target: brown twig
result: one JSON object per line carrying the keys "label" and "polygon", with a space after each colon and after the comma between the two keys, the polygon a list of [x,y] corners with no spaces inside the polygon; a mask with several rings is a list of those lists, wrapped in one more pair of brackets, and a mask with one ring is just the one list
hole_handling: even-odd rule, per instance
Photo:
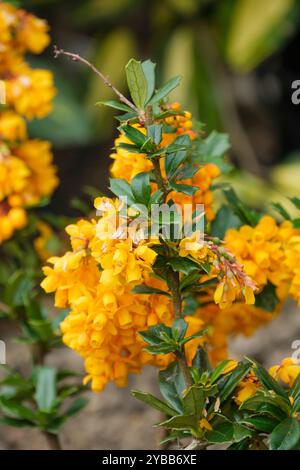
{"label": "brown twig", "polygon": [[61,55],[64,55],[71,58],[73,61],[82,63],[89,67],[93,72],[99,76],[106,86],[112,89],[122,103],[126,104],[126,105],[139,114],[141,114],[137,107],[122,94],[110,81],[107,76],[106,76],[91,63],[86,59],[77,54],[62,50],[56,47],[58,46],[54,46],[54,57],[57,58]]}
{"label": "brown twig", "polygon": [[58,435],[50,433],[46,431],[45,430],[44,435],[46,438],[50,450],[62,450]]}

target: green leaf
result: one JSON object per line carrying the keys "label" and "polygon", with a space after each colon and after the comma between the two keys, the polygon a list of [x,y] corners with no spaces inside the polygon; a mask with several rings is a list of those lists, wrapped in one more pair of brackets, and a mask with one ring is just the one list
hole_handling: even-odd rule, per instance
{"label": "green leaf", "polygon": [[140,331],[139,334],[143,339],[146,342],[152,346],[157,346],[161,345],[162,342],[172,342],[172,329],[161,323],[153,326],[149,328],[150,329],[144,331]]}
{"label": "green leaf", "polygon": [[211,371],[211,367],[209,359],[207,352],[204,348],[200,346],[197,351],[195,356],[194,357],[192,365],[194,367],[201,373],[208,371],[208,372]]}
{"label": "green leaf", "polygon": [[243,402],[239,409],[253,411],[260,414],[266,414],[276,419],[281,421],[287,417],[286,411],[284,411],[279,407],[277,402],[274,397],[265,396],[264,394],[257,394],[244,402]]}
{"label": "green leaf", "polygon": [[37,403],[39,410],[47,413],[51,412],[55,403],[56,397],[56,374],[57,372],[55,368],[47,366],[41,366],[36,369],[36,388],[35,399]]}
{"label": "green leaf", "polygon": [[296,208],[300,210],[300,198],[296,197],[293,197],[289,198],[292,203],[293,203]]}
{"label": "green leaf", "polygon": [[269,437],[269,444],[271,450],[290,450],[297,445],[299,445],[300,437],[300,424],[296,418],[287,418],[277,426],[273,431]]}
{"label": "green leaf", "polygon": [[131,153],[136,153],[140,154],[141,152],[141,148],[133,144],[129,144],[121,142],[119,142],[117,146],[117,148],[120,148],[126,150]]}
{"label": "green leaf", "polygon": [[7,280],[7,284],[3,296],[4,303],[9,305],[13,307],[24,306],[24,304],[31,295],[32,298],[32,291],[35,286],[35,284],[29,272],[26,273],[21,270],[14,272],[14,274]]}
{"label": "green leaf", "polygon": [[159,425],[168,429],[183,430],[187,429],[192,431],[197,434],[198,430],[198,420],[196,416],[190,415],[178,415],[180,416],[175,416],[167,420],[160,423],[159,424]]}
{"label": "green leaf", "polygon": [[64,413],[64,417],[65,416],[69,418],[76,415],[77,414],[88,404],[88,400],[87,399],[83,397],[79,397],[78,399],[74,400]]}
{"label": "green leaf", "polygon": [[241,420],[241,423],[247,425],[253,426],[256,429],[261,432],[267,433],[271,433],[273,430],[278,424],[278,420],[265,416],[251,416]]}
{"label": "green leaf", "polygon": [[192,340],[198,338],[202,337],[207,334],[208,330],[209,329],[202,329],[204,330],[200,330],[192,335],[187,337],[180,341],[180,344],[183,345]]}
{"label": "green leaf", "polygon": [[239,218],[234,214],[230,207],[226,205],[222,205],[220,209],[219,209],[215,218],[211,224],[211,235],[217,237],[223,240],[226,232],[229,228],[238,228],[241,226],[241,222]]}
{"label": "green leaf", "polygon": [[190,178],[192,178],[199,170],[199,166],[193,165],[192,167],[190,163],[186,163],[188,164],[182,165],[180,166],[175,173],[173,177],[174,179],[179,180],[184,180]]}
{"label": "green leaf", "polygon": [[1,397],[0,400],[0,408],[2,412],[8,415],[8,417],[16,418],[33,422],[36,420],[36,415],[34,411],[27,407],[23,406],[23,405],[12,400]]}
{"label": "green leaf", "polygon": [[210,379],[210,381],[212,384],[216,382],[217,381],[219,377],[223,375],[225,369],[230,362],[229,358],[219,363],[212,372]]}
{"label": "green leaf", "polygon": [[259,379],[262,385],[268,390],[272,390],[278,395],[284,398],[287,403],[288,404],[290,403],[289,402],[287,398],[287,394],[285,390],[279,384],[268,372],[265,368],[258,363],[254,362],[254,370],[256,375]]}
{"label": "green leaf", "polygon": [[228,397],[229,398],[234,391],[237,386],[241,381],[246,376],[249,371],[251,367],[251,364],[247,363],[246,364],[240,363],[232,372],[224,382],[224,383],[221,388],[219,397],[220,395],[221,402],[225,401]]}
{"label": "green leaf", "polygon": [[155,70],[156,64],[151,61],[152,60],[147,60],[142,62],[142,67],[147,83],[147,88],[146,103],[150,100],[153,94],[155,87]]}
{"label": "green leaf", "polygon": [[36,425],[32,421],[17,419],[5,416],[0,418],[0,423],[4,425],[20,428],[29,427],[33,427]]}
{"label": "green leaf", "polygon": [[234,442],[239,442],[243,440],[248,437],[252,437],[252,431],[243,426],[238,424],[228,422],[224,422],[214,427],[213,430],[206,433],[206,437],[209,442],[217,444],[219,443]]}
{"label": "green leaf", "polygon": [[282,219],[291,220],[291,217],[284,207],[280,203],[276,202],[272,202],[271,205],[274,209],[275,210],[284,218]]}
{"label": "green leaf", "polygon": [[176,344],[161,343],[160,345],[152,345],[145,348],[143,349],[147,352],[154,355],[159,355],[168,354],[176,351],[178,348]]}
{"label": "green leaf", "polygon": [[147,295],[151,294],[164,295],[170,297],[170,295],[169,293],[157,288],[156,288],[142,284],[135,286],[132,290],[133,293],[140,294],[147,294]]}
{"label": "green leaf", "polygon": [[294,228],[299,229],[300,229],[300,218],[295,218],[297,219],[293,219],[292,221]]}
{"label": "green leaf", "polygon": [[132,110],[130,107],[122,103],[115,100],[107,100],[103,101],[98,101],[96,104],[96,106],[106,106],[119,110],[127,112],[131,112]]}
{"label": "green leaf", "polygon": [[276,287],[272,284],[269,282],[259,294],[255,296],[255,306],[269,312],[274,312],[276,306],[279,302],[279,300],[276,294]]}
{"label": "green leaf", "polygon": [[176,341],[181,340],[183,340],[184,337],[188,327],[188,323],[182,318],[177,320],[176,319],[173,323],[172,328],[172,333],[173,337]]}
{"label": "green leaf", "polygon": [[195,192],[199,190],[199,188],[200,187],[191,185],[183,184],[178,184],[173,182],[169,182],[171,188],[177,192],[186,194],[187,195],[192,196]]}
{"label": "green leaf", "polygon": [[131,205],[135,203],[135,201],[132,192],[131,187],[127,181],[123,179],[117,179],[111,178],[110,181],[110,186],[109,188],[116,196],[121,197],[127,197],[127,203]]}
{"label": "green leaf", "polygon": [[131,186],[132,193],[136,202],[143,204],[147,206],[149,202],[151,194],[150,180],[148,172],[144,172],[138,174],[132,179]]}
{"label": "green leaf", "polygon": [[299,411],[300,405],[300,375],[299,373],[289,393],[290,396],[294,399],[293,408],[295,411]]}
{"label": "green leaf", "polygon": [[199,419],[202,414],[205,403],[205,398],[206,398],[204,390],[198,386],[194,385],[189,388],[184,396],[183,401],[183,407],[185,415],[195,415]]}
{"label": "green leaf", "polygon": [[201,146],[200,150],[202,154],[211,157],[209,158],[214,158],[223,156],[230,148],[230,146],[228,134],[223,133],[219,133],[213,130],[208,136],[208,137],[201,142]]}
{"label": "green leaf", "polygon": [[186,387],[184,378],[179,367],[177,362],[175,361],[165,369],[159,372],[159,385],[160,391],[162,395],[172,408],[173,408],[179,413],[183,413],[183,405],[182,401],[183,393]]}
{"label": "green leaf", "polygon": [[147,136],[151,138],[153,142],[157,145],[159,145],[162,139],[162,125],[154,124],[147,126]]}
{"label": "green leaf", "polygon": [[168,259],[168,263],[172,268],[175,272],[181,272],[184,274],[188,275],[195,271],[199,271],[200,269],[199,265],[189,258],[182,257],[174,258],[176,257]]}
{"label": "green leaf", "polygon": [[226,450],[233,450],[231,451],[238,450],[249,450],[249,446],[250,442],[251,442],[249,438],[246,438],[238,442],[236,442],[230,445]]}
{"label": "green leaf", "polygon": [[[186,157],[187,153],[186,149],[185,149],[170,153],[169,154],[169,150],[167,153],[164,160],[164,164],[166,173],[169,179],[171,179],[175,173],[180,164],[182,164]],[[173,143],[173,145],[177,145],[185,147],[189,146],[191,141],[188,135],[184,135],[182,136],[178,136]]]}
{"label": "green leaf", "polygon": [[147,101],[149,85],[148,85],[143,66],[141,62],[136,60],[132,58],[127,64],[125,68],[128,86],[132,99],[134,103],[138,109],[143,110],[146,102]]}
{"label": "green leaf", "polygon": [[235,192],[232,188],[228,188],[230,189],[223,190],[223,194],[224,194],[229,204],[236,215],[240,220],[244,224],[248,224],[252,226],[256,226],[260,218],[259,214],[246,206],[237,196]]}
{"label": "green leaf", "polygon": [[163,195],[163,191],[161,190],[156,190],[151,196],[150,200],[150,204],[158,204],[162,201]]}
{"label": "green leaf", "polygon": [[166,414],[166,415],[175,416],[177,415],[177,412],[171,407],[154,396],[152,394],[139,391],[135,390],[132,390],[131,393],[134,397],[143,402],[147,404],[153,408]]}
{"label": "green leaf", "polygon": [[147,140],[147,138],[144,134],[134,127],[130,125],[126,124],[122,125],[120,129],[129,140],[138,147],[140,148],[144,145]]}
{"label": "green leaf", "polygon": [[175,76],[175,77],[171,79],[161,88],[157,91],[149,102],[152,105],[159,102],[163,99],[180,84],[182,77],[180,76]]}

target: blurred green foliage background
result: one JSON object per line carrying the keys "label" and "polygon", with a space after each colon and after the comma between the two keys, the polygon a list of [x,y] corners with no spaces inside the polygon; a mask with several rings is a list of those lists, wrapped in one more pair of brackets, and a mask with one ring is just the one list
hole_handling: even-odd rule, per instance
{"label": "blurred green foliage background", "polygon": [[[247,172],[245,176],[235,175],[236,184],[258,204],[261,197],[265,197],[266,188],[276,188],[279,195],[283,188],[294,194],[298,190],[300,147],[300,109],[291,103],[291,82],[300,78],[300,67],[297,60],[297,52],[300,48],[299,22],[300,18],[300,2],[295,0],[55,0],[22,0],[12,2],[48,20],[51,27],[53,44],[70,51],[79,53],[90,60],[109,77],[121,91],[126,92],[124,66],[131,57],[143,59],[150,58],[158,64],[157,71],[160,83],[179,73],[184,77],[181,85],[172,96],[192,111],[195,117],[205,123],[207,131],[215,128],[229,133],[232,146],[231,157],[238,167]],[[107,185],[108,156],[116,131],[116,124],[110,109],[95,107],[94,102],[112,97],[112,93],[89,70],[64,58],[54,61],[51,46],[42,57],[34,60],[33,64],[51,68],[54,72],[58,92],[53,113],[47,119],[30,123],[32,134],[52,141],[56,150],[56,161],[60,170],[62,184],[54,199],[54,207],[67,207],[69,199],[87,184],[103,189]],[[272,166],[284,159],[289,162],[291,153],[293,165],[279,171]]]}

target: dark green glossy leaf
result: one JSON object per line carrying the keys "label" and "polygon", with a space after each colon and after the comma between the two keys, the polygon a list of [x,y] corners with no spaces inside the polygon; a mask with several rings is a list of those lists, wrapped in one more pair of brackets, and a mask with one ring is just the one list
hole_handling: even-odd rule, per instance
{"label": "dark green glossy leaf", "polygon": [[148,94],[148,85],[147,80],[145,76],[144,70],[141,62],[134,59],[130,59],[125,68],[128,86],[132,99],[137,108],[143,110]]}
{"label": "dark green glossy leaf", "polygon": [[276,287],[272,284],[269,282],[259,294],[255,296],[255,306],[269,312],[273,312],[274,311],[276,306],[279,302],[279,300],[276,294]]}
{"label": "dark green glossy leaf", "polygon": [[159,385],[160,391],[162,395],[172,408],[173,408],[179,413],[183,413],[183,406],[182,402],[183,392],[186,387],[185,383],[184,378],[180,370],[177,362],[176,361],[172,363],[167,368],[159,372]]}
{"label": "dark green glossy leaf", "polygon": [[299,445],[300,439],[300,424],[296,418],[288,418],[276,426],[275,428],[269,437],[269,444],[271,450],[290,450],[297,445]]}
{"label": "dark green glossy leaf", "polygon": [[155,86],[155,70],[156,64],[154,63],[150,60],[145,60],[147,61],[142,62],[142,67],[147,83],[147,88],[146,103],[149,101],[153,94]]}
{"label": "dark green glossy leaf", "polygon": [[167,415],[173,416],[177,415],[177,411],[151,394],[135,390],[132,390],[131,393],[134,397],[143,402],[147,404],[153,408],[166,414]]}
{"label": "dark green glossy leaf", "polygon": [[121,198],[122,197],[127,197],[127,203],[131,205],[135,203],[135,201],[132,192],[131,187],[127,181],[123,179],[115,179],[111,178],[110,181],[110,185],[109,189],[117,196]]}
{"label": "dark green glossy leaf", "polygon": [[132,290],[133,293],[140,294],[148,294],[146,295],[152,294],[168,296],[169,298],[170,294],[169,293],[157,288],[156,288],[142,284],[135,286]]}
{"label": "dark green glossy leaf", "polygon": [[127,112],[131,112],[132,111],[130,107],[122,103],[115,100],[108,100],[104,101],[100,101],[96,103],[96,106],[106,106],[119,110]]}
{"label": "dark green glossy leaf", "polygon": [[168,81],[164,86],[157,91],[149,102],[149,104],[153,105],[153,104],[157,103],[163,99],[173,90],[180,84],[182,77],[180,76],[176,76]]}
{"label": "dark green glossy leaf", "polygon": [[138,147],[140,148],[144,145],[147,140],[147,138],[144,134],[134,127],[130,125],[126,124],[121,126],[121,130],[128,139],[134,144]]}
{"label": "dark green glossy leaf", "polygon": [[268,372],[265,368],[258,363],[254,363],[254,370],[262,385],[268,390],[272,390],[278,395],[284,398],[288,404],[287,394],[285,390],[279,384]]}
{"label": "dark green glossy leaf", "polygon": [[143,204],[147,206],[149,202],[150,198],[151,192],[149,173],[145,172],[137,174],[132,180],[131,185],[131,187],[132,193],[136,202],[139,203]]}
{"label": "dark green glossy leaf", "polygon": [[241,381],[246,376],[249,371],[251,367],[251,364],[247,364],[240,363],[228,376],[222,385],[220,392],[220,398],[222,403],[224,401],[231,396],[237,386]]}
{"label": "dark green glossy leaf", "polygon": [[184,274],[188,275],[197,270],[199,272],[200,268],[198,264],[192,260],[188,258],[181,257],[175,258],[175,257],[169,259],[168,263],[172,268],[175,272],[181,272]]}

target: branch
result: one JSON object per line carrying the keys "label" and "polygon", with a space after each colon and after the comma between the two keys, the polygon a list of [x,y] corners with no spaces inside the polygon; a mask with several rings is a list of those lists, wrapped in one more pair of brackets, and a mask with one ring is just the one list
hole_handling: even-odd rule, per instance
{"label": "branch", "polygon": [[[170,269],[169,276],[169,287],[171,291],[173,301],[174,315],[175,320],[182,318],[182,299],[179,286],[179,273],[178,273]],[[154,175],[159,189],[163,192],[164,196],[164,202],[166,202],[168,191],[166,184],[161,172],[160,165],[160,157],[152,159],[154,170]],[[180,368],[184,377],[187,388],[188,387],[192,386],[194,382],[193,381],[187,362],[186,357],[184,352],[181,354],[177,354],[176,356]]]}
{"label": "branch", "polygon": [[91,63],[86,59],[77,54],[65,51],[54,46],[54,57],[57,58],[61,55],[64,55],[72,59],[73,61],[82,63],[89,67],[93,72],[99,76],[106,86],[112,89],[122,103],[126,104],[126,105],[139,114],[138,108],[121,93],[110,81],[107,76],[106,76],[100,71]]}

